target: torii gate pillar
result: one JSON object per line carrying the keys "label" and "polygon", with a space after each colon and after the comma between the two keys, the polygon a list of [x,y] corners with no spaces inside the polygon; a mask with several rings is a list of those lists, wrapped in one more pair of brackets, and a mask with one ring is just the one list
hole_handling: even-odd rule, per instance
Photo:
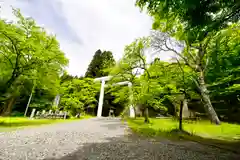
{"label": "torii gate pillar", "polygon": [[[97,113],[97,117],[101,117],[102,115],[103,104],[104,96],[105,81],[106,81],[110,80],[111,76],[109,76],[105,77],[97,78],[93,81],[101,81],[101,87],[99,100]],[[128,86],[130,90],[130,104],[131,104],[129,108],[129,116],[131,117],[135,117],[135,113],[132,103],[133,98],[132,89],[132,83],[127,81],[123,82],[121,82],[114,84],[117,85],[124,85],[128,84]]]}
{"label": "torii gate pillar", "polygon": [[130,92],[130,101],[129,112],[129,116],[132,118],[136,117],[135,116],[135,112],[134,108],[132,104],[133,100],[132,86],[132,83],[129,82],[128,85]]}
{"label": "torii gate pillar", "polygon": [[101,117],[102,115],[103,102],[104,98],[104,92],[105,80],[102,80],[101,83],[101,87],[99,100],[97,113],[97,117]]}

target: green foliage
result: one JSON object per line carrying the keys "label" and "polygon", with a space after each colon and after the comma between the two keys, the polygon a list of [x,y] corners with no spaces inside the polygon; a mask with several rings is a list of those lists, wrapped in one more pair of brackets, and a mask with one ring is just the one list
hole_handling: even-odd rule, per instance
{"label": "green foliage", "polygon": [[196,11],[198,5],[195,3],[190,3],[192,5],[188,6],[190,1],[183,2],[179,1],[174,2],[170,0],[164,1],[159,0],[153,1],[138,0],[136,4],[143,8],[146,5],[149,12],[154,18],[154,24],[153,26],[155,30],[159,30],[161,32],[153,32],[152,47],[158,52],[164,52],[169,51],[175,53],[175,58],[179,64],[183,62],[186,65],[194,71],[194,76],[192,76],[193,81],[196,85],[199,94],[204,104],[204,108],[212,122],[215,122],[216,124],[220,124],[219,119],[211,103],[211,102],[205,79],[205,72],[208,67],[208,63],[211,57],[209,53],[209,46],[216,35],[220,34],[219,33],[220,26],[216,27],[215,22],[214,26],[208,25],[200,20],[200,24],[193,25],[192,21],[188,17],[186,18],[185,14],[187,13],[194,7],[193,11]]}
{"label": "green foliage", "polygon": [[[133,97],[132,102],[135,106],[140,104],[144,107],[151,107],[157,109],[167,110],[167,107],[162,103],[166,98],[170,99],[178,96],[174,95],[180,93],[179,89],[185,85],[182,80],[180,70],[177,64],[170,64],[166,62],[156,61],[151,64],[147,64],[145,56],[145,52],[149,47],[150,43],[150,39],[148,38],[141,38],[136,40],[130,45],[126,46],[124,56],[117,65],[113,69],[111,73],[113,75],[112,82],[122,81],[126,81],[127,80],[133,83],[132,89]],[[124,100],[131,95],[127,94],[128,88],[122,88],[120,92],[115,92],[115,97],[116,95],[118,101]],[[137,75],[141,72],[136,71],[139,70],[144,71],[140,77]]]}
{"label": "green foliage", "polygon": [[[113,83],[121,81],[130,81],[133,85],[132,89],[133,91],[134,97],[133,99],[133,103],[136,102],[135,104],[139,101],[134,99],[139,99],[140,91],[141,87],[138,87],[140,82],[137,78],[138,75],[140,70],[146,70],[147,68],[146,59],[143,51],[149,47],[149,38],[140,38],[136,40],[131,44],[126,46],[125,48],[123,57],[117,65],[112,69],[111,73],[110,73],[113,77],[111,81]],[[125,95],[120,92],[119,92],[114,95],[118,95],[118,99],[125,99],[127,95]],[[130,89],[124,87],[121,91],[124,93],[128,90]],[[137,91],[138,94],[134,94]],[[142,93],[143,91],[145,89],[142,89]]]}
{"label": "green foliage", "polygon": [[50,109],[52,105],[52,100],[53,100],[55,96],[50,90],[36,89],[34,93],[34,97],[32,99],[30,107],[33,108],[37,108],[39,110],[46,109]]}
{"label": "green foliage", "polygon": [[[205,108],[211,108],[210,98],[216,102],[224,101],[225,105],[224,108],[231,113],[239,109],[240,79],[240,69],[239,65],[240,59],[240,28],[237,15],[239,14],[239,2],[227,1],[216,1],[192,0],[186,1],[174,0],[137,0],[136,5],[143,9],[146,8],[154,20],[153,27],[153,31],[151,37],[147,37],[139,38],[125,47],[123,57],[116,65],[111,51],[96,51],[85,75],[86,78],[68,75],[64,69],[69,62],[61,50],[55,36],[47,34],[45,30],[37,25],[33,19],[23,17],[19,10],[13,10],[14,14],[17,18],[17,22],[7,22],[1,18],[0,23],[0,112],[8,110],[15,104],[13,108],[14,111],[24,112],[31,91],[33,91],[33,96],[30,107],[41,109],[49,109],[57,106],[52,106],[52,101],[57,94],[61,95],[60,109],[68,110],[73,114],[78,112],[82,112],[87,108],[95,108],[97,104],[98,93],[100,85],[93,82],[93,78],[110,75],[114,76],[109,83],[110,85],[117,82],[124,81],[130,81],[133,85],[131,90],[126,86],[113,86],[106,89],[106,96],[105,106],[118,105],[116,104],[127,106],[132,103],[147,108],[161,109],[170,112],[169,103],[177,110],[183,97],[182,90],[186,92],[189,100],[197,99],[199,103],[201,98]],[[150,53],[151,46],[157,53],[171,52],[175,54],[173,62],[164,62],[157,59],[150,64],[147,64],[146,55]],[[215,105],[216,110],[220,108],[219,105]]]}
{"label": "green foliage", "polygon": [[[158,108],[169,110],[165,103],[166,101],[171,102],[173,106],[178,107],[183,97],[182,91],[185,90],[189,100],[201,98],[208,95],[204,92],[201,85],[206,85],[198,79],[206,79],[206,81],[210,90],[210,96],[215,100],[234,95],[235,99],[230,102],[239,103],[238,97],[239,91],[239,69],[238,65],[239,59],[239,24],[234,24],[223,30],[217,32],[213,32],[200,41],[196,42],[194,38],[199,35],[193,35],[193,40],[189,37],[188,33],[184,33],[182,26],[177,20],[170,23],[159,19],[162,22],[155,28],[166,33],[158,32],[154,32],[151,46],[160,51],[171,51],[175,53],[175,62],[168,63],[157,60],[151,63],[150,65],[146,64],[145,55],[144,51],[149,47],[149,41],[142,41],[143,39],[136,40],[131,44],[127,46],[123,57],[117,65],[112,71],[112,75],[114,75],[113,81],[128,80],[133,83],[133,90],[134,96],[133,100],[134,104],[142,104],[149,107]],[[138,78],[136,72],[137,69],[141,69],[145,72]],[[119,95],[118,100],[127,97],[123,94],[117,93]],[[172,47],[176,45],[176,49]]]}
{"label": "green foliage", "polygon": [[17,20],[16,22],[7,22],[1,18],[0,23],[0,91],[0,98],[1,106],[5,104],[5,106],[12,107],[12,105],[8,105],[7,102],[8,99],[13,97],[17,99],[21,97],[21,104],[18,103],[16,108],[19,108],[20,106],[25,107],[27,98],[30,94],[32,89],[37,90],[43,90],[50,95],[46,100],[39,98],[37,103],[32,106],[43,106],[42,103],[50,103],[49,99],[54,96],[59,92],[60,84],[60,77],[59,75],[63,72],[64,68],[68,63],[68,61],[64,54],[60,49],[59,44],[54,35],[48,35],[44,29],[36,25],[35,21],[30,18],[26,18],[22,16],[19,10],[13,10],[14,15],[16,16]]}
{"label": "green foliage", "polygon": [[239,24],[235,24],[221,31],[214,39],[211,44],[209,48],[209,52],[211,57],[211,59],[209,63],[209,68],[208,68],[206,77],[208,82],[211,84],[210,87],[213,96],[234,96],[236,100],[237,96],[240,92],[239,88],[240,74],[239,62],[240,60],[240,28]]}
{"label": "green foliage", "polygon": [[20,14],[19,10],[14,10],[15,15],[18,19],[17,24],[11,23],[7,23],[1,20],[1,53],[2,51],[1,58],[2,63],[8,68],[8,72],[3,72],[1,77],[6,77],[5,83],[7,84],[7,87],[9,87],[16,81],[19,76],[26,75],[31,79],[38,78],[39,85],[44,81],[43,77],[50,77],[49,79],[54,78],[51,76],[59,76],[55,74],[59,74],[63,66],[67,64],[67,60],[62,52],[59,48],[59,44],[54,36],[47,35],[45,31],[41,28],[37,26],[33,20],[29,18],[25,18]]}
{"label": "green foliage", "polygon": [[60,106],[63,107],[64,110],[68,110],[69,111],[73,114],[75,114],[78,112],[83,112],[84,108],[84,107],[93,106],[97,101],[95,98],[100,88],[98,87],[101,86],[97,83],[93,82],[93,79],[87,78],[80,80],[79,79],[75,79],[68,81],[62,83],[61,88],[61,99]]}
{"label": "green foliage", "polygon": [[[149,14],[157,19],[166,19],[171,23],[177,19],[178,19],[181,24],[183,24],[184,31],[191,35],[196,33],[197,30],[197,34],[202,35],[198,38],[200,39],[204,38],[208,32],[215,30],[219,30],[226,26],[230,23],[239,22],[240,5],[240,1],[228,0],[230,1],[224,0],[190,0],[186,1],[178,0],[137,0],[136,5],[143,9],[147,9]],[[195,36],[194,35],[195,39],[198,37]]]}
{"label": "green foliage", "polygon": [[128,105],[129,103],[129,95],[130,97],[129,91],[129,87],[127,86],[113,86],[109,89],[108,93],[109,91],[114,98],[113,102],[116,104],[121,104]]}
{"label": "green foliage", "polygon": [[111,51],[104,51],[102,52],[101,50],[97,50],[94,55],[92,60],[88,67],[88,68],[85,74],[85,77],[96,78],[106,76],[109,74],[109,70],[107,70],[115,65],[115,61]]}
{"label": "green foliage", "polygon": [[[184,130],[188,132],[194,139],[194,136],[199,136],[203,138],[206,138],[218,140],[222,140],[233,141],[239,139],[239,130],[240,126],[236,124],[224,123],[220,126],[213,125],[210,123],[206,121],[200,121],[193,123],[189,121],[184,121]],[[131,128],[138,133],[149,136],[168,136],[166,137],[172,136],[172,138],[177,138],[177,135],[172,135],[172,131],[177,129],[178,125],[177,121],[173,119],[151,119],[151,123],[149,124],[144,124],[142,120],[140,119],[130,119],[129,118],[128,123],[130,127]]]}

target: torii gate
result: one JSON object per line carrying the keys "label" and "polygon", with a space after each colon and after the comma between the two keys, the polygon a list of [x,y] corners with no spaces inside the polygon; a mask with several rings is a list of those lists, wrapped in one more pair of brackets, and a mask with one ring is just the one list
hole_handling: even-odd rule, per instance
{"label": "torii gate", "polygon": [[[104,88],[106,87],[105,82],[111,79],[113,77],[111,76],[107,76],[105,77],[95,78],[94,81],[101,81],[101,85],[100,94],[99,100],[97,113],[97,117],[101,117],[102,115],[103,102],[104,98]],[[127,84],[131,92],[132,87],[132,83],[128,81],[123,81],[125,82],[120,82],[113,85],[125,85]],[[132,117],[135,117],[135,113],[132,103],[129,108],[130,109],[129,113],[130,111],[130,115],[128,116]],[[132,102],[133,95],[130,96],[130,101]]]}

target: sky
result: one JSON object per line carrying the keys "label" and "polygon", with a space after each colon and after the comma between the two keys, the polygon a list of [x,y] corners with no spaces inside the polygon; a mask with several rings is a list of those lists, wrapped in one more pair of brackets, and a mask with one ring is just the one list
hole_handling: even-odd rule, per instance
{"label": "sky", "polygon": [[[87,68],[95,52],[99,49],[112,51],[115,60],[119,60],[123,56],[124,47],[132,42],[137,38],[150,35],[150,33],[152,22],[151,18],[145,12],[141,13],[139,9],[134,4],[136,0],[0,0],[1,11],[0,16],[5,19],[14,20],[14,16],[12,14],[12,7],[20,9],[22,14],[26,17],[31,17],[35,20],[37,24],[45,28],[50,33],[55,34],[60,44],[61,49],[69,60],[69,65],[67,69],[69,74],[81,76],[85,74]],[[164,55],[160,59],[168,59],[168,56]]]}

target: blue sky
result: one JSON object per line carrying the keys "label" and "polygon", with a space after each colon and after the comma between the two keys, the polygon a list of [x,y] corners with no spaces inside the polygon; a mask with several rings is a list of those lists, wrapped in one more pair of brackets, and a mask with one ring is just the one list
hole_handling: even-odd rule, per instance
{"label": "blue sky", "polygon": [[58,40],[59,40],[61,49],[63,50],[70,61],[69,63],[68,72],[73,75],[83,76],[93,56],[95,51],[99,49],[112,51],[115,58],[117,60],[121,58],[125,45],[129,44],[137,38],[144,36],[148,36],[150,32],[152,21],[150,17],[145,13],[140,13],[139,9],[134,4],[135,0],[0,0],[1,10],[1,17],[8,19],[14,20],[10,5],[15,8],[19,8],[24,16],[29,17],[29,16],[35,19],[38,25],[42,26],[51,33],[56,34]]}

